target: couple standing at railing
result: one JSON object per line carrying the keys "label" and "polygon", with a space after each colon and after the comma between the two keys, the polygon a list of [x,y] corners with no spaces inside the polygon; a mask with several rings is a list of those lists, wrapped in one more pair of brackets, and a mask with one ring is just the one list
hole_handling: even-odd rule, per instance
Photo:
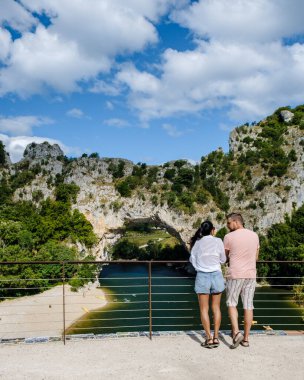
{"label": "couple standing at railing", "polygon": [[[220,304],[221,296],[225,288],[224,278],[221,269],[221,265],[227,261],[229,264],[226,280],[226,302],[232,327],[232,344],[230,348],[236,348],[240,344],[245,347],[249,347],[249,334],[253,319],[253,300],[256,283],[256,262],[258,258],[259,248],[259,239],[256,233],[248,229],[244,228],[244,223],[241,214],[235,213],[227,215],[227,226],[230,231],[224,238],[224,242],[220,238],[214,237],[215,229],[212,223],[208,220],[203,222],[191,240],[191,253],[190,260],[197,272],[195,283],[195,290],[198,295],[201,319],[206,335],[206,339],[202,346],[209,348],[214,348],[219,346],[219,332],[221,321],[221,315]],[[244,312],[244,335],[239,331],[237,305],[240,294],[242,300]],[[214,325],[214,332],[213,336],[211,335],[209,314],[209,296],[211,296],[211,303]]]}

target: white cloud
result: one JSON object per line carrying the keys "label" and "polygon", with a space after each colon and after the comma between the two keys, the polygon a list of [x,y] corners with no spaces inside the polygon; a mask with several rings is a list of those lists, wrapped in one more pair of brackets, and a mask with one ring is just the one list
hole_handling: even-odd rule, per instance
{"label": "white cloud", "polygon": [[227,107],[231,109],[229,116],[235,120],[248,120],[257,119],[264,116],[279,106],[301,103],[304,97],[304,44],[295,44],[291,46],[284,46],[279,42],[264,44],[256,44],[224,43],[217,41],[201,43],[195,50],[180,52],[169,48],[163,53],[160,77],[125,66],[116,77],[123,83],[130,87],[129,102],[138,112],[143,120],[165,117],[187,113],[194,113],[213,108]]}
{"label": "white cloud", "polygon": [[102,80],[96,80],[93,85],[89,90],[90,92],[95,93],[102,93],[111,96],[116,96],[120,94],[121,90],[118,83],[113,82],[115,83],[109,84]]}
{"label": "white cloud", "polygon": [[205,110],[224,107],[228,109],[228,117],[237,121],[252,120],[262,118],[279,106],[302,103],[304,96],[304,44],[296,43],[290,46],[284,45],[281,38],[294,37],[300,33],[304,33],[304,25],[302,18],[304,11],[304,2],[300,0],[291,1],[283,0],[239,0],[235,1],[225,0],[203,0],[189,4],[183,9],[172,13],[171,18],[193,31],[197,47],[189,51],[165,50],[158,66],[159,74],[152,74],[147,71],[141,71],[131,65],[123,65],[116,77],[123,85],[127,85],[130,91],[128,100],[130,105],[139,113],[141,119],[146,122],[151,119],[183,114],[201,112]]}
{"label": "white cloud", "polygon": [[[200,0],[195,2],[186,0],[24,0],[16,1],[2,0],[4,9],[0,16],[0,25],[7,24],[21,32],[21,37],[13,41],[6,29],[0,29],[0,96],[9,93],[16,93],[24,97],[37,93],[41,93],[50,88],[62,93],[82,91],[84,82],[89,92],[100,93],[110,96],[128,95],[127,103],[137,111],[143,126],[147,126],[150,119],[197,112],[224,107],[229,110],[228,115],[233,120],[251,120],[263,117],[278,106],[303,102],[304,92],[304,61],[303,44],[298,43],[288,47],[282,43],[282,38],[304,33],[304,0]],[[163,15],[171,13],[171,18],[192,32],[197,46],[188,52],[168,49],[153,62],[142,62],[153,66],[153,74],[147,70],[140,70],[132,64],[115,64],[115,58],[119,55],[119,62],[124,61],[124,54],[143,51],[147,45],[158,43],[157,24]],[[30,12],[49,15],[52,24],[45,28]]]}
{"label": "white cloud", "polygon": [[188,2],[188,0],[152,0],[154,1],[148,0],[111,0],[119,4],[124,5],[127,3],[128,8],[130,8],[137,12],[141,14],[148,19],[156,23],[162,15],[166,13],[172,8],[176,8],[178,9],[184,7]]}
{"label": "white cloud", "polygon": [[38,20],[32,16],[29,12],[25,10],[23,6],[16,1],[8,0],[1,0],[0,24],[0,25],[4,24],[8,24],[14,29],[20,32],[26,31],[27,30],[38,23]]}
{"label": "white cloud", "polygon": [[0,84],[0,95],[10,92],[15,92],[22,96],[27,96],[34,93],[41,93],[45,88],[50,87],[54,88],[58,91],[65,92],[74,91],[78,90],[77,81],[81,79],[85,80],[96,75],[99,70],[107,69],[109,63],[107,59],[100,59],[98,62],[92,58],[81,53],[78,46],[74,41],[66,40],[62,36],[51,32],[43,26],[39,26],[35,34],[31,33],[24,33],[22,38],[15,40],[11,48],[10,58],[7,62],[7,67],[1,69]]}
{"label": "white cloud", "polygon": [[3,117],[0,114],[0,132],[8,133],[11,135],[17,135],[22,134],[31,135],[33,127],[38,127],[42,125],[51,124],[53,121],[49,118],[37,116],[25,116]]}
{"label": "white cloud", "polygon": [[193,132],[193,129],[189,128],[185,129],[183,128],[182,130],[173,125],[168,123],[164,123],[162,126],[162,127],[167,133],[170,137],[172,137],[176,138],[189,133]]}
{"label": "white cloud", "polygon": [[33,142],[40,143],[47,141],[51,144],[58,144],[64,152],[67,155],[75,153],[79,154],[79,149],[70,147],[68,147],[58,140],[49,138],[33,136],[21,136],[11,137],[0,133],[0,141],[2,141],[5,146],[5,150],[10,154],[10,157],[13,163],[17,162],[22,159],[24,151],[27,145]]}
{"label": "white cloud", "polygon": [[190,29],[199,36],[223,41],[246,42],[262,43],[275,41],[283,37],[293,36],[304,32],[303,13],[304,15],[304,2],[301,0],[239,0],[200,0],[193,3],[185,9],[173,13],[172,18],[184,26]]}
{"label": "white cloud", "polygon": [[[0,69],[0,96],[9,93],[16,93],[23,97],[42,92],[46,89],[51,88],[64,93],[79,90],[79,81],[88,81],[109,70],[116,56],[141,51],[149,44],[155,44],[158,40],[157,30],[151,21],[155,22],[178,0],[159,0],[151,2],[150,0],[132,0],[127,3],[123,0],[29,0],[22,0],[23,7],[13,1],[19,13],[18,20],[18,28],[22,33],[21,37],[14,40],[10,45],[9,58],[6,62],[7,66]],[[31,30],[33,23],[37,23],[38,18],[33,18],[31,11],[39,14],[46,13],[52,23],[46,28],[40,23],[35,30]],[[2,20],[13,27],[17,22],[9,5],[12,1],[5,1],[6,13],[2,14]],[[102,82],[90,89],[94,92],[101,92],[114,91],[113,88],[102,86]]]}
{"label": "white cloud", "polygon": [[5,62],[9,54],[12,42],[10,34],[8,31],[0,27],[0,61],[1,61]]}
{"label": "white cloud", "polygon": [[117,75],[117,80],[127,85],[131,88],[133,92],[139,93],[154,94],[158,92],[160,88],[161,84],[157,78],[151,74],[146,72],[141,72],[136,69],[133,64],[125,64],[121,70]]}
{"label": "white cloud", "polygon": [[162,125],[162,127],[167,133],[170,137],[179,137],[183,135],[184,133],[184,132],[179,130],[174,126],[166,123]]}
{"label": "white cloud", "polygon": [[67,0],[63,1],[59,0],[22,0],[31,10],[40,12],[44,9],[57,16],[52,19],[53,25],[49,28],[51,32],[59,35],[68,40],[74,41],[77,45],[86,55],[100,59],[101,56],[114,56],[115,54],[141,50],[148,43],[157,41],[156,29],[139,11],[138,7],[127,5],[125,1],[101,0]]}
{"label": "white cloud", "polygon": [[108,101],[106,101],[106,105],[107,109],[112,110],[114,109],[114,106],[112,102]]}
{"label": "white cloud", "polygon": [[118,118],[112,118],[103,121],[103,124],[114,127],[120,128],[124,128],[130,126],[130,123],[126,120]]}
{"label": "white cloud", "polygon": [[81,118],[85,115],[84,114],[82,110],[77,108],[75,108],[68,110],[66,113],[66,115],[74,118]]}

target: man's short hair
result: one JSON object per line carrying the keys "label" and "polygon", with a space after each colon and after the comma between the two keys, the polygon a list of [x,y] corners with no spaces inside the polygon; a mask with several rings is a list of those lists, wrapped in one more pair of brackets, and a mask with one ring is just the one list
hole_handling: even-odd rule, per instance
{"label": "man's short hair", "polygon": [[229,219],[229,218],[235,221],[238,221],[243,227],[244,225],[244,221],[242,215],[239,213],[231,213],[227,215],[227,219]]}

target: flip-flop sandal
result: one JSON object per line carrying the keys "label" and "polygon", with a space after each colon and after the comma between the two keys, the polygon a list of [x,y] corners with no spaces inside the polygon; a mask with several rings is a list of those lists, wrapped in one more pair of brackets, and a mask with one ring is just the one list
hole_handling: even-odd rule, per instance
{"label": "flip-flop sandal", "polygon": [[[208,339],[207,339],[202,343],[201,344],[202,347],[208,348],[210,349],[214,347],[213,344],[213,340],[214,339],[210,338]],[[207,343],[210,342],[212,343]]]}
{"label": "flip-flop sandal", "polygon": [[213,338],[213,348],[217,348],[220,344],[219,339],[217,338]]}
{"label": "flip-flop sandal", "polygon": [[244,347],[249,347],[249,341],[245,340],[243,340],[240,344]]}
{"label": "flip-flop sandal", "polygon": [[233,339],[233,343],[230,347],[230,349],[234,349],[238,347],[240,343],[244,340],[244,336],[240,333],[242,332],[238,332],[234,337]]}

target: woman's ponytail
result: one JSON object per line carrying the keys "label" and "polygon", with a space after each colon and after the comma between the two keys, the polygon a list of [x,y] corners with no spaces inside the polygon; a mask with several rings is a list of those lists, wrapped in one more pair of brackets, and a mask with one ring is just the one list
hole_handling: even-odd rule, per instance
{"label": "woman's ponytail", "polygon": [[190,244],[190,248],[192,249],[196,241],[200,239],[204,236],[209,236],[214,228],[213,224],[208,220],[205,221],[204,221],[191,239]]}

